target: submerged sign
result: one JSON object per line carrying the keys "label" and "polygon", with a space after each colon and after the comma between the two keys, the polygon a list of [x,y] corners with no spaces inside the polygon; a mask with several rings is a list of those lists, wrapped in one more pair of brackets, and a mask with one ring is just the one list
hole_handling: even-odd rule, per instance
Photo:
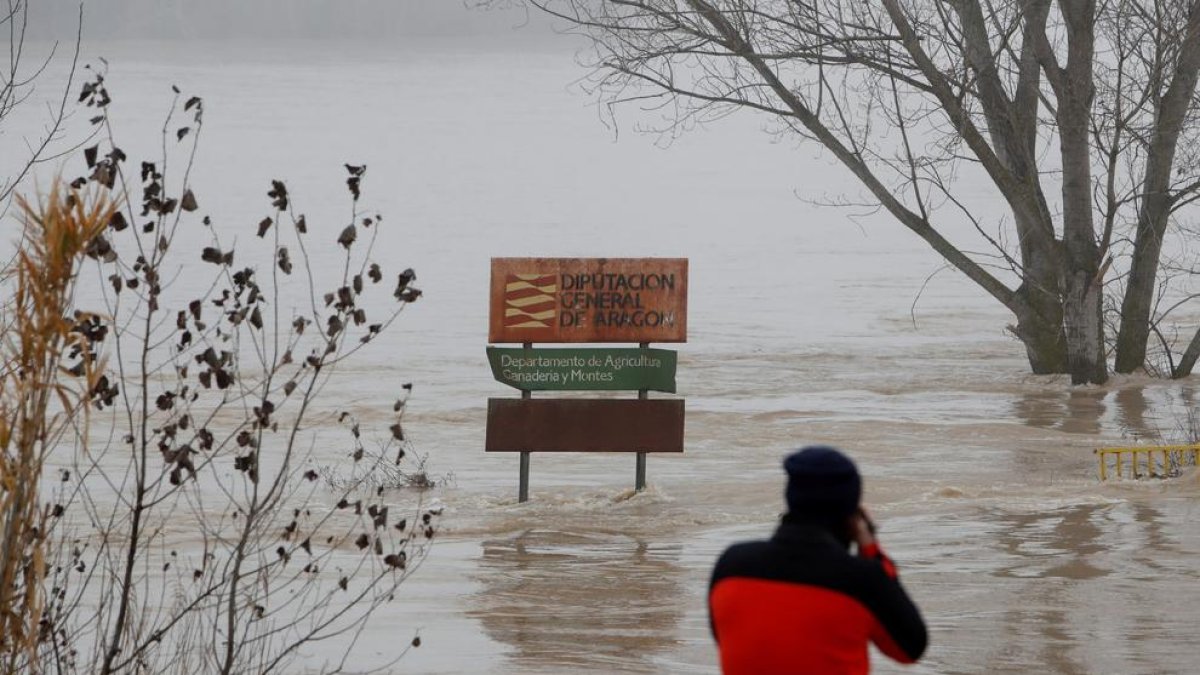
{"label": "submerged sign", "polygon": [[686,342],[687,281],[688,261],[684,259],[662,258],[621,259],[617,258],[492,258],[489,339],[492,343],[541,342]]}
{"label": "submerged sign", "polygon": [[523,390],[651,390],[674,393],[676,389],[675,380],[677,353],[671,350],[626,348],[540,349],[502,348],[488,347],[487,352],[494,378],[499,382]]}

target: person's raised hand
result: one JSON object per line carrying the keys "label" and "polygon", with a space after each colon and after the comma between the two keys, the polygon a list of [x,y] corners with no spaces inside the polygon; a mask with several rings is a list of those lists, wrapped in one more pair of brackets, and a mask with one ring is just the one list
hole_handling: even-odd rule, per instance
{"label": "person's raised hand", "polygon": [[857,513],[851,516],[851,527],[853,535],[857,548],[860,553],[870,546],[876,544],[875,526],[865,508],[860,507]]}

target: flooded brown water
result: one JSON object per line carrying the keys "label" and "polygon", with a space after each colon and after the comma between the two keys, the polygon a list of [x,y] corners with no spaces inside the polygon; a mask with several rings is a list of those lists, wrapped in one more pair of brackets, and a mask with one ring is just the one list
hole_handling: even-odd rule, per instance
{"label": "flooded brown water", "polygon": [[[398,669],[418,673],[689,673],[717,671],[705,608],[708,573],[718,553],[732,541],[768,536],[782,507],[782,456],[811,441],[839,445],[857,458],[884,542],[931,627],[931,648],[913,673],[1193,673],[1200,606],[1200,482],[1193,468],[1170,480],[1098,482],[1093,447],[1183,438],[1197,384],[1120,376],[1104,387],[1071,388],[1064,379],[1028,376],[1019,345],[1003,332],[1010,319],[955,274],[935,275],[938,259],[888,221],[816,208],[795,198],[853,189],[843,176],[809,151],[769,142],[751,117],[688,134],[664,151],[643,135],[612,136],[568,83],[580,76],[567,51],[432,45],[314,50],[307,45],[202,49],[142,43],[95,47],[109,58],[117,128],[144,133],[125,149],[151,148],[171,83],[206,96],[206,133],[195,188],[218,223],[248,240],[270,177],[284,177],[311,223],[340,220],[341,161],[367,162],[366,194],[389,219],[379,244],[396,262],[416,267],[425,295],[385,341],[340,373],[325,392],[328,409],[352,409],[366,425],[384,420],[401,382],[416,383],[407,424],[432,473],[454,479],[425,497],[444,504],[443,529],[428,560],[360,641],[359,655],[386,663],[415,629],[424,639]],[[535,455],[530,504],[516,504],[517,457],[482,452],[486,398],[516,394],[491,380],[485,359],[487,258],[506,255],[685,256],[691,260],[690,340],[680,347],[679,395],[687,400],[686,451],[649,459],[649,491],[633,494],[634,458],[626,456]],[[333,447],[317,450],[320,463],[344,461]],[[900,670],[874,655],[880,673]]]}
{"label": "flooded brown water", "polygon": [[[933,643],[924,661],[909,672],[1188,673],[1195,663],[1188,634],[1200,611],[1195,559],[1200,552],[1199,483],[1194,469],[1172,480],[1098,484],[1091,450],[1106,436],[1095,415],[1119,417],[1116,401],[1138,398],[1154,385],[1089,391],[1087,406],[1067,392],[1060,398],[1039,383],[1014,399],[1010,413],[988,422],[931,424],[914,421],[813,422],[800,415],[700,414],[690,418],[688,436],[704,438],[679,459],[651,458],[652,491],[635,497],[617,487],[570,485],[571,466],[536,468],[549,462],[536,455],[534,503],[519,506],[503,496],[444,495],[460,520],[451,524],[449,567],[438,568],[437,551],[416,587],[432,578],[461,579],[470,590],[455,598],[441,623],[450,642],[463,632],[486,638],[469,661],[422,653],[420,667],[439,672],[713,672],[716,666],[704,605],[707,576],[714,558],[728,542],[767,535],[782,502],[777,460],[790,442],[833,438],[856,455],[867,476],[867,498],[882,523],[882,540],[901,565],[903,579],[930,622]],[[1018,416],[1032,400],[1040,401],[1037,415]],[[875,656],[880,672],[899,670]],[[558,478],[557,487],[535,487]]]}

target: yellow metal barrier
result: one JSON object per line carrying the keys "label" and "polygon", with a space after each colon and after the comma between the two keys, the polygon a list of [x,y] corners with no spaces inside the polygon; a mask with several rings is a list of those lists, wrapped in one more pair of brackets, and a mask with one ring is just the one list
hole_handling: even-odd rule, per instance
{"label": "yellow metal barrier", "polygon": [[[1200,443],[1192,445],[1156,446],[1141,446],[1118,448],[1100,448],[1093,450],[1099,461],[1099,474],[1102,481],[1107,480],[1109,472],[1109,460],[1113,460],[1116,477],[1122,478],[1124,462],[1128,459],[1130,474],[1132,478],[1153,477],[1167,477],[1176,473],[1190,457],[1190,466],[1200,464]],[[1140,467],[1145,464],[1145,474],[1139,473]]]}

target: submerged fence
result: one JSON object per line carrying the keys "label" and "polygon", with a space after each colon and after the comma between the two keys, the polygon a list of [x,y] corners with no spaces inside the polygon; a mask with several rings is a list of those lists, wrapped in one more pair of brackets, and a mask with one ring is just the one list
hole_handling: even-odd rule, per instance
{"label": "submerged fence", "polygon": [[[1133,478],[1154,477],[1168,477],[1177,474],[1182,466],[1194,466],[1200,463],[1200,444],[1189,445],[1120,447],[1114,448],[1099,448],[1093,451],[1098,458],[1100,480],[1106,480],[1114,471],[1117,478],[1124,478],[1127,463],[1129,476]],[[1140,472],[1144,465],[1145,472]]]}

